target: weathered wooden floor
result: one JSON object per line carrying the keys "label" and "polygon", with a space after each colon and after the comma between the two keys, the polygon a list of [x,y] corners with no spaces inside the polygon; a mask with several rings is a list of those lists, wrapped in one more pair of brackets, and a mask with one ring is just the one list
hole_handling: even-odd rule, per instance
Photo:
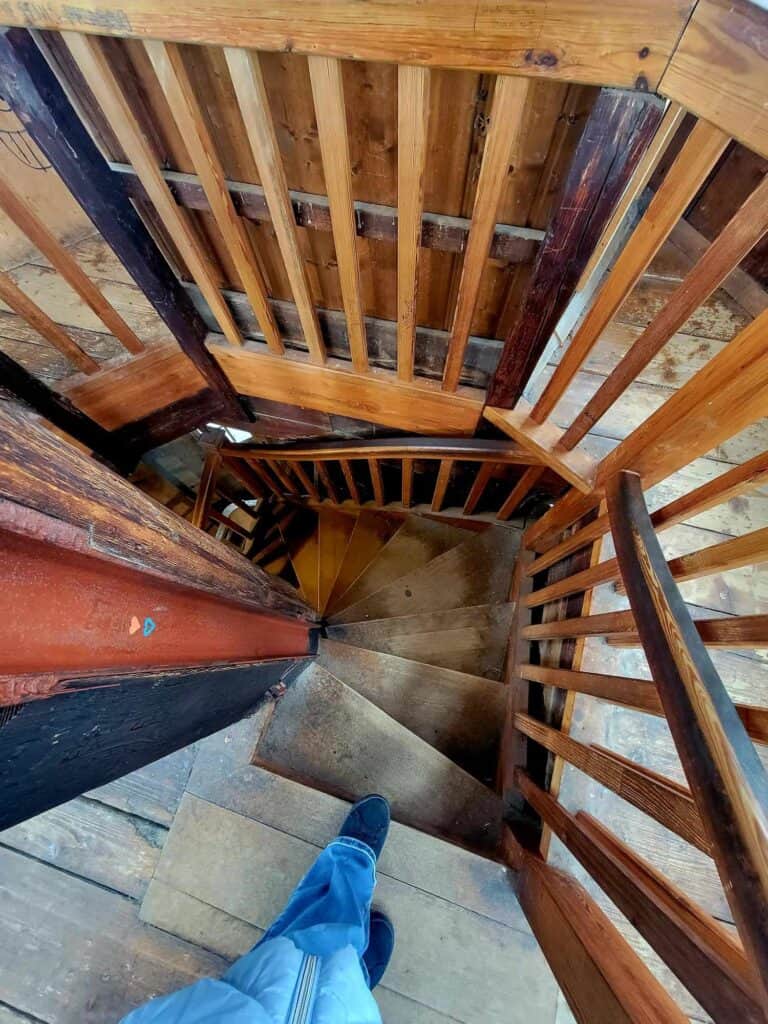
{"label": "weathered wooden floor", "polygon": [[[0,834],[0,1023],[97,1024],[114,1021],[143,1000],[224,970],[227,963],[250,948],[281,907],[318,852],[335,835],[348,804],[247,764],[257,725],[252,718],[111,785]],[[380,866],[376,903],[392,916],[398,935],[395,957],[377,995],[386,1024],[415,1024],[556,1021],[560,996],[555,982],[519,908],[504,867],[401,825],[394,825]]]}

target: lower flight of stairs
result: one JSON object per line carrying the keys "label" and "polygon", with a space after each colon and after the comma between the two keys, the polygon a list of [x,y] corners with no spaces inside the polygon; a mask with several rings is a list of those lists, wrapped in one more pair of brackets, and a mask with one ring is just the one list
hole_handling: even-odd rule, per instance
{"label": "lower flight of stairs", "polygon": [[324,625],[316,659],[290,681],[265,714],[252,762],[275,772],[350,801],[375,791],[390,799],[394,819],[475,849],[493,851],[499,840],[503,806],[493,786],[505,704],[503,668],[512,610],[507,598],[521,534],[514,527],[491,527],[478,531],[412,515],[403,521],[373,510],[347,514],[336,509],[304,510],[292,520],[283,538],[291,562],[279,570],[294,577],[303,598],[321,613]]}

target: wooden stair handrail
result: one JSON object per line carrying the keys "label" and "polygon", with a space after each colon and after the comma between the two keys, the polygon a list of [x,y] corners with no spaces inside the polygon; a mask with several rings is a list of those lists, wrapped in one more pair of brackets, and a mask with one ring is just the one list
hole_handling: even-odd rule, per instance
{"label": "wooden stair handrail", "polygon": [[768,1008],[768,777],[697,631],[671,575],[646,508],[639,475],[624,471],[606,481],[608,508],[618,560],[641,639],[691,791],[711,841],[713,855],[743,944],[759,975],[763,1008]]}
{"label": "wooden stair handrail", "polygon": [[225,458],[266,459],[316,461],[344,459],[415,458],[440,460],[449,458],[469,461],[529,465],[539,462],[535,456],[511,442],[468,438],[405,437],[394,439],[348,440],[289,444],[271,447],[249,444],[224,444],[220,451]]}

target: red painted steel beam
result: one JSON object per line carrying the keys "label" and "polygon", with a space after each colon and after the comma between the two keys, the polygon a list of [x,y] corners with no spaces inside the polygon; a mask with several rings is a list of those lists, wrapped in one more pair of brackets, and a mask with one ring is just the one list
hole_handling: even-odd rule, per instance
{"label": "red painted steel beam", "polygon": [[273,613],[263,612],[164,580],[36,538],[0,529],[0,563],[2,567],[0,593],[0,705],[50,694],[62,678],[98,672],[201,665],[306,655],[310,648],[310,623]]}

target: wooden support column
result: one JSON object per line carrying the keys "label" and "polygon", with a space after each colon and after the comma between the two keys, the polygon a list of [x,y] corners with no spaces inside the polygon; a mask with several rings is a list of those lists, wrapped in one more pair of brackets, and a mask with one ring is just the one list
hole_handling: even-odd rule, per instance
{"label": "wooden support column", "polygon": [[555,328],[599,239],[661,120],[664,109],[660,101],[643,94],[603,88],[588,119],[572,160],[559,203],[538,253],[535,267],[518,322],[508,337],[488,394],[488,405],[510,408],[515,405]]}
{"label": "wooden support column", "polygon": [[0,91],[74,196],[173,334],[182,349],[214,390],[220,394],[226,415],[234,419],[251,419],[250,413],[240,403],[227,377],[205,347],[206,327],[185,290],[173,272],[128,198],[121,177],[112,171],[87,132],[29,32],[23,29],[0,30]]}

